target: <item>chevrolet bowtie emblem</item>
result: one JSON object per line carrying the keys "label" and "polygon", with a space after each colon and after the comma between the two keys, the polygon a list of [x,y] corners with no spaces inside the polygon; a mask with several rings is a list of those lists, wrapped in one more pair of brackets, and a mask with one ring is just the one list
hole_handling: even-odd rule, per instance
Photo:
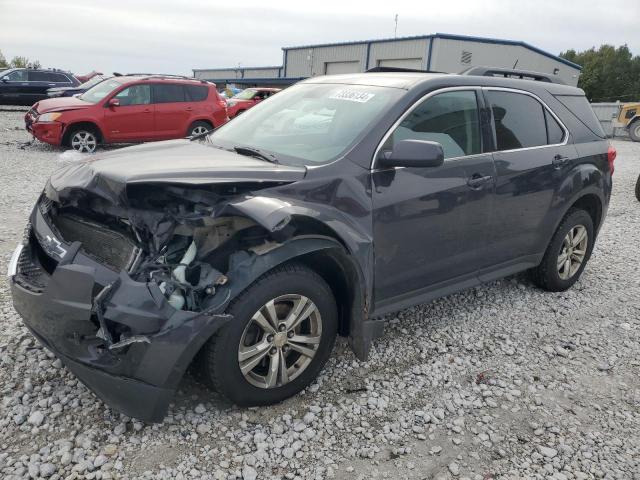
{"label": "chevrolet bowtie emblem", "polygon": [[61,246],[61,242],[51,236],[47,235],[45,238],[48,248],[54,253],[62,259],[66,254],[67,250]]}

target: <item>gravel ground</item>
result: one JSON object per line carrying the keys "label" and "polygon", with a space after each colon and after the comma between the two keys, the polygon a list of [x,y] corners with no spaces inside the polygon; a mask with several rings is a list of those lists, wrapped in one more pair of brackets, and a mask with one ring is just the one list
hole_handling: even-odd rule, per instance
{"label": "gravel ground", "polygon": [[[376,343],[369,362],[359,362],[341,341],[318,381],[301,394],[275,407],[238,410],[186,377],[163,424],[147,425],[113,412],[73,377],[54,357],[36,343],[13,310],[7,284],[0,281],[0,391],[0,478],[100,479],[117,478],[305,478],[368,479],[388,478],[435,479],[549,478],[558,479],[640,479],[640,270],[637,263],[640,240],[640,206],[632,192],[640,167],[640,144],[613,142],[618,150],[614,194],[609,213],[591,260],[579,283],[567,293],[549,294],[536,289],[522,276],[513,277],[389,316],[384,336]],[[31,208],[49,173],[61,164],[60,151],[38,143],[20,149],[20,143],[29,140],[22,128],[22,112],[0,112],[0,217],[0,268],[4,270]]]}

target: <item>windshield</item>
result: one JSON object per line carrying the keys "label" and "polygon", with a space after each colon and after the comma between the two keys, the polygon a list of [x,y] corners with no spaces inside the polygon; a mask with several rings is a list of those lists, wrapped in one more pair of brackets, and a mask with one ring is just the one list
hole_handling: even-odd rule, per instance
{"label": "windshield", "polygon": [[232,97],[233,99],[246,100],[251,100],[256,93],[257,93],[256,90],[250,89],[245,89]]}
{"label": "windshield", "polygon": [[110,80],[106,80],[97,84],[78,97],[79,98],[84,101],[92,103],[98,103],[117,88],[123,85],[121,82],[112,79]]}
{"label": "windshield", "polygon": [[96,85],[109,77],[98,75],[83,83],[76,88],[80,89],[88,89]]}
{"label": "windshield", "polygon": [[313,165],[327,163],[337,158],[356,142],[381,115],[404,94],[404,90],[392,88],[356,85],[303,83],[289,88],[259,104],[216,130],[208,138],[210,142],[223,148],[232,149],[237,146],[253,148],[273,154],[282,163],[302,165]]}

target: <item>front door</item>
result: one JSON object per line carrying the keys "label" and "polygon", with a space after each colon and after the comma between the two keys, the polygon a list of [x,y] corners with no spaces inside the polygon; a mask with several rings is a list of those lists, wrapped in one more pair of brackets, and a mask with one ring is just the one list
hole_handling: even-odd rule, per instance
{"label": "front door", "polygon": [[119,106],[106,106],[104,123],[106,127],[104,132],[110,143],[155,140],[156,136],[154,128],[154,106],[151,102],[151,86],[147,84],[136,84],[125,88],[113,97],[119,101]]}
{"label": "front door", "polygon": [[429,95],[408,113],[383,144],[382,151],[393,150],[393,143],[403,139],[414,139],[436,141],[442,145],[445,156],[444,164],[440,167],[424,168],[392,168],[374,169],[372,173],[374,215],[373,220],[375,263],[375,296],[376,308],[402,301],[403,296],[411,297],[452,284],[467,281],[474,283],[482,254],[486,248],[487,230],[493,202],[495,171],[491,154],[482,152],[482,138],[478,102],[481,91],[474,89],[450,89]]}

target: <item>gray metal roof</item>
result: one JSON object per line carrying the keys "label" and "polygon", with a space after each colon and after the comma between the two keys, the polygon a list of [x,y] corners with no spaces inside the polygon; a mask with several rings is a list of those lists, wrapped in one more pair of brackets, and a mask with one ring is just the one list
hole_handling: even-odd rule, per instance
{"label": "gray metal roof", "polygon": [[551,53],[538,48],[522,41],[500,39],[470,36],[441,33],[437,33],[430,35],[425,35],[377,39],[320,44],[285,47],[281,49],[285,51],[291,50],[349,45],[360,44],[383,43],[392,42],[436,38],[494,44],[504,45],[521,46],[542,55],[579,70],[583,70],[581,66]]}

